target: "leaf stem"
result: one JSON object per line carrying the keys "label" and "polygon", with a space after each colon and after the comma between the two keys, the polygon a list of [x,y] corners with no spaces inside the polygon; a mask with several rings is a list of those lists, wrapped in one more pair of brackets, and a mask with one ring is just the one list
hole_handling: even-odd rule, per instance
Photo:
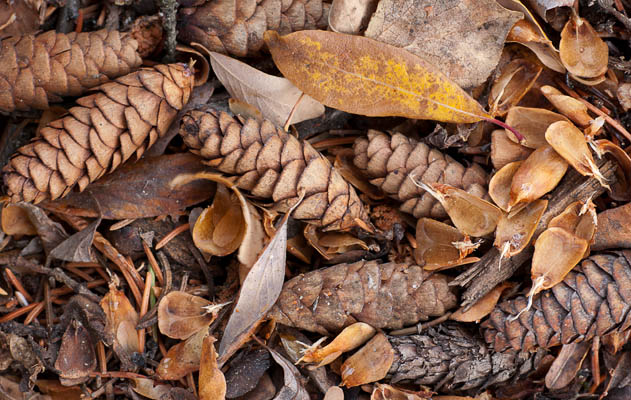
{"label": "leaf stem", "polygon": [[481,117],[483,120],[492,123],[508,130],[513,133],[521,145],[525,142],[525,137],[522,135],[515,129],[509,125],[503,122],[493,118],[485,117]]}

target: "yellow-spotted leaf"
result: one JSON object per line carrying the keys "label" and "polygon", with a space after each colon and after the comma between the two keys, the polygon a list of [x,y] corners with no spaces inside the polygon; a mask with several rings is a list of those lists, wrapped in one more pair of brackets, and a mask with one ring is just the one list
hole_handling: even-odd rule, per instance
{"label": "yellow-spotted leaf", "polygon": [[491,119],[479,103],[453,82],[436,67],[407,51],[366,37],[350,35],[327,31],[304,30],[280,37],[276,31],[266,31],[264,38],[277,66],[284,76],[304,92],[327,106],[352,113],[370,116],[398,116],[458,123],[468,123]]}

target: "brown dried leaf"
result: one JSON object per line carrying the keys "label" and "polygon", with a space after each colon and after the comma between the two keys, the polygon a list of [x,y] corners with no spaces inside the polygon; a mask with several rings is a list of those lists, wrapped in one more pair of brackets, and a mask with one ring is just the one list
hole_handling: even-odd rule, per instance
{"label": "brown dried leaf", "polygon": [[31,223],[35,228],[46,253],[47,254],[69,237],[61,224],[50,219],[41,208],[30,203],[21,202],[16,204],[16,206],[20,207],[26,214]]}
{"label": "brown dried leaf", "polygon": [[158,311],[158,326],[161,333],[171,338],[184,340],[203,329],[209,326],[215,319],[219,310],[223,305],[217,305],[212,303],[204,298],[179,291],[173,291],[164,296],[159,304]]}
{"label": "brown dried leaf", "polygon": [[567,171],[568,164],[551,146],[547,145],[536,149],[520,166],[512,179],[510,195],[509,210],[521,203],[528,203],[534,201],[555,188]]}
{"label": "brown dried leaf", "polygon": [[368,24],[370,18],[377,6],[378,0],[333,0],[329,13],[329,27],[336,32],[351,34],[359,34]]}
{"label": "brown dried leaf", "polygon": [[208,329],[202,329],[184,341],[172,346],[156,368],[156,375],[161,380],[177,380],[184,377],[189,373],[197,371],[200,367],[200,359],[202,352],[202,343],[208,334]]}
{"label": "brown dried leaf", "polygon": [[165,395],[173,388],[171,385],[163,384],[159,384],[155,381],[151,379],[145,378],[132,378],[133,383],[132,388],[136,392],[143,396],[153,400],[159,400]]}
{"label": "brown dried leaf", "polygon": [[539,108],[518,107],[511,108],[508,112],[506,119],[506,123],[518,131],[524,136],[525,140],[521,142],[517,139],[513,133],[507,130],[506,133],[509,139],[524,146],[535,149],[539,148],[547,144],[545,136],[546,131],[551,124],[560,121],[565,121],[570,122],[563,115],[547,110]]}
{"label": "brown dried leaf", "polygon": [[512,106],[516,106],[523,97],[531,88],[543,69],[542,65],[523,59],[517,59],[512,61],[503,68],[500,76],[496,78],[491,89],[488,101],[490,108],[490,114],[495,115],[504,116]]}
{"label": "brown dried leaf", "polygon": [[275,303],[282,289],[285,272],[287,233],[287,223],[291,209],[283,218],[275,234],[267,245],[262,253],[254,264],[243,282],[238,300],[228,321],[221,340],[218,352],[221,365],[250,337],[256,327]]}
{"label": "brown dried leaf", "polygon": [[573,13],[561,33],[561,37],[559,48],[561,60],[566,69],[573,75],[580,78],[597,78],[604,74],[607,70],[608,60],[608,46],[586,20]]}
{"label": "brown dried leaf", "polygon": [[489,195],[497,206],[504,211],[509,211],[510,193],[511,185],[513,177],[521,165],[523,161],[516,161],[505,165],[494,174],[489,183]]}
{"label": "brown dried leaf", "polygon": [[353,387],[377,381],[384,378],[389,370],[394,360],[394,351],[386,336],[382,333],[378,333],[365,345],[342,364],[341,370],[342,384],[348,387]]}
{"label": "brown dried leaf", "polygon": [[419,119],[431,119],[445,122],[468,123],[479,121],[490,117],[479,104],[438,69],[422,59],[402,49],[364,37],[325,31],[300,31],[281,37],[276,32],[267,31],[264,37],[275,63],[284,76],[306,93],[328,106],[352,113],[370,116],[400,116]]}
{"label": "brown dried leaf", "polygon": [[527,204],[524,208],[512,216],[504,214],[500,220],[497,226],[494,245],[499,249],[503,257],[511,257],[521,252],[529,243],[548,204],[548,200],[539,199]]}
{"label": "brown dried leaf", "polygon": [[492,311],[499,299],[503,291],[514,286],[514,284],[507,282],[503,282],[497,286],[475,303],[472,307],[465,311],[461,308],[451,314],[450,319],[462,322],[478,322]]}
{"label": "brown dried leaf", "polygon": [[217,367],[217,354],[214,347],[215,338],[211,336],[205,336],[202,347],[198,381],[199,389],[199,400],[221,400],[225,399],[226,391],[226,381],[223,372]]}
{"label": "brown dried leaf", "polygon": [[89,373],[95,370],[97,362],[94,345],[91,337],[87,329],[78,321],[73,319],[64,332],[61,343],[54,366],[59,371],[60,381],[65,386],[71,386],[85,382],[89,377]]}
{"label": "brown dried leaf", "polygon": [[329,364],[339,357],[342,353],[350,351],[360,346],[370,339],[375,334],[376,330],[366,323],[358,322],[347,327],[335,337],[336,338],[324,347],[320,347],[321,340],[305,350],[303,357],[299,360],[308,363],[317,363],[319,367]]}
{"label": "brown dried leaf", "polygon": [[94,260],[91,254],[91,249],[96,231],[101,222],[101,218],[99,218],[80,231],[70,236],[50,251],[49,258],[72,262],[90,262]]}
{"label": "brown dried leaf", "polygon": [[[101,216],[105,219],[128,219],[152,217],[173,213],[210,198],[214,192],[214,185],[201,181],[193,182],[172,189],[169,184],[174,177],[183,174],[190,174],[206,170],[199,157],[188,152],[145,159],[124,165],[90,185],[86,191],[80,193],[72,192],[61,200],[42,202],[41,206],[52,211],[79,216],[93,218]],[[100,206],[95,208],[95,198]]]}
{"label": "brown dried leaf", "polygon": [[139,315],[125,294],[117,288],[114,281],[110,284],[108,293],[101,300],[100,305],[104,312],[106,317],[106,323],[105,330],[107,335],[113,339],[113,349],[123,364],[124,369],[128,370],[132,368],[131,357],[134,352],[140,352],[138,332],[136,328],[139,319]]}
{"label": "brown dried leaf", "polygon": [[588,126],[593,119],[587,112],[587,106],[580,101],[572,97],[564,95],[557,89],[551,86],[545,85],[540,88],[540,90],[546,98],[556,109],[575,123],[582,127]]}
{"label": "brown dried leaf", "polygon": [[581,341],[583,342],[564,344],[561,349],[555,360],[546,374],[545,379],[545,384],[548,389],[553,390],[559,390],[569,385],[571,381],[577,377],[578,372],[582,365],[584,360],[588,353],[591,346],[591,341]]}
{"label": "brown dried leaf", "polygon": [[455,188],[449,185],[435,183],[428,185],[420,182],[420,186],[437,199],[444,208],[458,230],[464,234],[476,237],[480,237],[493,232],[503,212],[498,207],[463,190]]}
{"label": "brown dried leaf", "polygon": [[533,149],[528,148],[512,141],[507,137],[506,130],[503,129],[499,130],[492,131],[491,148],[491,160],[495,169],[499,170],[507,164],[516,161],[524,160],[532,153]]}
{"label": "brown dried leaf", "polygon": [[266,74],[240,61],[218,53],[210,52],[211,65],[215,74],[232,97],[242,101],[258,108],[264,117],[280,127],[285,125],[294,107],[295,109],[290,122],[295,124],[310,119],[315,118],[323,114],[325,110],[323,105],[307,95],[305,95],[287,79]]}
{"label": "brown dried leaf", "polygon": [[484,83],[499,61],[505,38],[513,25],[522,17],[521,13],[513,12],[502,7],[493,0],[479,0],[474,3],[458,1],[430,0],[381,0],[365,32],[366,36],[397,47],[402,48],[437,66],[452,80],[462,88],[472,88]]}
{"label": "brown dried leaf", "polygon": [[555,151],[561,156],[578,172],[584,176],[592,176],[597,179],[602,186],[609,188],[605,178],[601,174],[593,158],[585,137],[583,133],[570,122],[562,121],[551,124],[548,128],[545,135],[546,140]]}
{"label": "brown dried leaf", "polygon": [[416,230],[416,238],[417,246],[414,250],[414,257],[417,264],[427,270],[440,270],[474,262],[480,259],[476,257],[465,257],[475,249],[472,245],[468,251],[462,251],[455,246],[454,243],[465,242],[466,238],[458,229],[438,221],[426,218],[422,218],[417,221]]}
{"label": "brown dried leaf", "polygon": [[[559,54],[529,11],[518,0],[500,0],[499,2],[506,7],[512,9],[517,9],[524,12],[529,18],[517,22],[513,27],[506,39],[507,42],[514,42],[519,43],[530,49],[545,66],[559,73],[565,73],[566,69],[561,62]],[[507,3],[511,3],[516,7],[509,7]]]}
{"label": "brown dried leaf", "polygon": [[34,235],[38,233],[35,227],[30,221],[27,212],[17,205],[8,202],[2,209],[1,219],[2,229],[3,232],[8,235],[18,236],[25,235]]}
{"label": "brown dried leaf", "polygon": [[282,399],[303,400],[310,400],[310,396],[302,384],[300,372],[298,370],[293,364],[271,348],[267,347],[267,349],[270,353],[275,361],[282,367],[284,374],[284,382],[283,386],[276,395],[275,399],[282,400]]}

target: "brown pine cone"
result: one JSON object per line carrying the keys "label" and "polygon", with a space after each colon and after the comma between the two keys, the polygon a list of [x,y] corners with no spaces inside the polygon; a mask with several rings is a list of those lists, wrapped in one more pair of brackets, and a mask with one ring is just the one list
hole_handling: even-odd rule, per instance
{"label": "brown pine cone", "polygon": [[447,277],[440,274],[430,274],[417,265],[389,263],[380,264],[376,261],[362,261],[351,264],[340,264],[330,267],[316,270],[297,276],[285,283],[279,299],[268,315],[282,324],[327,335],[339,331],[345,327],[359,321],[367,323],[376,328],[396,329],[416,324],[431,317],[442,316],[448,310],[456,306],[456,297],[448,285]]}
{"label": "brown pine cone", "polygon": [[519,352],[511,349],[500,352],[489,350],[485,344],[468,333],[461,326],[454,323],[447,323],[434,327],[429,327],[420,334],[404,336],[387,336],[394,350],[395,358],[389,372],[390,383],[394,384],[401,381],[412,381],[417,384],[432,385],[433,390],[459,391],[473,389],[481,389],[511,380],[518,379],[536,369],[546,351],[541,351],[537,353]]}
{"label": "brown pine cone", "polygon": [[584,260],[567,275],[563,281],[552,288],[544,291],[534,297],[532,307],[521,314],[519,318],[509,322],[509,318],[516,315],[527,307],[527,299],[522,296],[506,301],[498,305],[482,325],[485,339],[497,351],[503,351],[511,347],[517,350],[529,351],[537,346],[547,348],[558,345],[589,340],[595,336],[601,336],[614,330],[626,331],[631,325],[629,313],[631,301],[631,251],[625,250],[593,255]]}
{"label": "brown pine cone", "polygon": [[48,108],[49,102],[60,102],[64,96],[77,96],[92,88],[113,78],[127,74],[141,65],[142,60],[137,51],[137,41],[127,34],[116,31],[101,30],[93,32],[64,34],[49,31],[36,36],[28,35],[13,37],[2,40],[0,48],[0,112],[11,112],[15,110],[44,109]]}
{"label": "brown pine cone", "polygon": [[77,184],[80,191],[104,174],[112,171],[135,153],[138,158],[161,136],[166,133],[177,113],[188,102],[193,84],[193,72],[184,64],[171,64],[146,68],[101,85],[97,93],[81,98],[76,102],[81,106],[71,108],[68,115],[52,122],[40,131],[41,135],[19,149],[4,168],[4,180],[12,201],[31,201],[38,203],[45,199],[56,199],[64,196]]}
{"label": "brown pine cone", "polygon": [[178,39],[186,43],[193,42],[202,43],[208,50],[240,57],[258,55],[264,44],[263,33],[267,30],[274,30],[282,34],[286,34],[296,31],[310,29],[326,28],[328,24],[328,11],[329,5],[319,0],[254,0],[250,1],[234,0],[209,0],[198,6],[180,8],[178,19]]}
{"label": "brown pine cone", "polygon": [[369,227],[370,223],[365,210],[353,187],[335,170],[329,161],[308,143],[297,139],[276,127],[268,119],[260,123],[253,119],[246,119],[244,125],[224,112],[219,112],[207,107],[187,112],[182,119],[180,133],[184,141],[191,151],[211,160],[210,164],[226,174],[239,175],[237,186],[260,198],[271,198],[279,210],[285,211],[295,204],[304,191],[304,199],[293,212],[292,217],[320,226],[325,230],[347,229],[358,225],[358,220]]}
{"label": "brown pine cone", "polygon": [[488,176],[479,165],[475,164],[469,167],[465,167],[454,159],[423,143],[417,142],[399,133],[390,136],[379,131],[371,130],[367,132],[367,138],[358,138],[354,144],[354,164],[370,178],[371,182],[391,197],[402,202],[400,209],[419,218],[425,217],[440,218],[446,217],[446,212],[436,199],[409,179],[410,175],[416,182],[435,183],[444,183],[464,190],[481,198],[488,198],[487,189]]}

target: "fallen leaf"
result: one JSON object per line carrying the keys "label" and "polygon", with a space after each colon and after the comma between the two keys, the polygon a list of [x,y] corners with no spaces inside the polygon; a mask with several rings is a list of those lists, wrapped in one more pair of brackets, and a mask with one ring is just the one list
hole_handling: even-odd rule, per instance
{"label": "fallen leaf", "polygon": [[492,311],[497,303],[503,291],[514,286],[511,282],[503,282],[494,288],[466,311],[461,308],[451,314],[450,319],[462,322],[478,322]]}
{"label": "fallen leaf", "polygon": [[383,379],[387,374],[394,361],[394,351],[386,336],[382,333],[378,333],[366,344],[358,351],[347,359],[342,365],[341,372],[342,384],[348,387],[353,387],[377,381]]}
{"label": "fallen leaf", "polygon": [[[519,21],[515,24],[506,39],[507,42],[513,42],[521,44],[530,49],[545,66],[558,73],[565,73],[566,69],[561,62],[558,50],[556,50],[534,18],[530,18]],[[500,3],[506,6],[507,3],[512,3],[516,5],[515,9],[525,10],[529,15],[529,11],[518,1],[514,0],[500,0]]]}
{"label": "fallen leaf", "polygon": [[226,394],[226,398],[238,398],[246,395],[254,390],[271,365],[271,354],[264,348],[256,348],[258,349],[245,350],[240,353],[239,356],[232,358],[227,366],[227,370],[225,377],[227,389]]}
{"label": "fallen leaf", "polygon": [[357,322],[343,329],[330,343],[323,347],[320,347],[320,341],[306,349],[303,356],[299,361],[307,363],[317,363],[319,367],[329,364],[339,357],[342,353],[350,351],[362,345],[374,335],[376,331],[373,327],[365,323]]}
{"label": "fallen leaf", "polygon": [[174,339],[186,339],[194,334],[207,327],[214,321],[222,304],[217,305],[201,297],[178,291],[173,291],[164,296],[160,302],[158,308],[158,326],[162,334]]}
{"label": "fallen leaf", "polygon": [[576,378],[580,368],[591,347],[591,341],[581,341],[583,342],[564,344],[558,354],[545,376],[545,384],[548,389],[553,390],[559,390],[565,388],[572,380]]}
{"label": "fallen leaf", "polygon": [[573,75],[580,78],[596,78],[601,76],[607,71],[608,59],[608,46],[586,20],[573,13],[561,33],[561,37],[559,48],[561,60],[566,69]]}
{"label": "fallen leaf", "polygon": [[[93,218],[101,216],[105,219],[128,219],[152,217],[173,213],[210,198],[214,192],[214,185],[202,181],[192,182],[172,189],[169,184],[175,176],[182,174],[191,174],[209,169],[202,164],[200,157],[187,153],[180,153],[139,160],[137,163],[131,163],[124,165],[90,185],[88,189],[80,193],[72,192],[63,199],[43,202],[39,205],[52,211],[79,216]],[[95,198],[100,207],[95,207]]]}
{"label": "fallen leaf", "polygon": [[221,365],[246,341],[260,322],[275,303],[282,289],[285,273],[286,248],[287,236],[287,223],[291,210],[283,218],[276,232],[248,273],[242,285],[239,297],[226,326],[220,344],[218,352]]}
{"label": "fallen leaf", "polygon": [[367,25],[371,16],[374,12],[377,6],[378,0],[333,0],[329,12],[329,27],[335,32],[350,34],[359,34]]}
{"label": "fallen leaf", "polygon": [[104,312],[106,317],[105,333],[112,338],[113,342],[112,348],[121,361],[124,370],[131,370],[134,366],[131,358],[133,353],[140,351],[138,332],[136,328],[139,319],[139,315],[125,294],[115,286],[114,280],[110,285],[108,293],[101,300],[100,305]]}
{"label": "fallen leaf", "polygon": [[275,31],[267,31],[264,37],[275,63],[284,76],[305,92],[326,105],[343,111],[370,116],[400,116],[419,119],[431,119],[445,122],[468,123],[479,121],[490,117],[479,104],[438,69],[422,59],[402,49],[379,42],[369,38],[324,31],[300,31],[281,37]]}
{"label": "fallen leaf", "polygon": [[89,373],[95,370],[97,362],[94,345],[87,329],[78,321],[73,319],[64,332],[61,343],[54,366],[59,371],[59,377],[63,386],[73,386],[85,382],[89,377]]}
{"label": "fallen leaf", "polygon": [[522,141],[518,140],[512,132],[506,131],[508,138],[514,142],[530,148],[536,149],[548,144],[545,138],[545,133],[549,126],[555,122],[562,121],[570,122],[563,115],[547,110],[539,108],[518,107],[510,108],[506,117],[506,123],[518,131],[526,139]]}
{"label": "fallen leaf", "polygon": [[31,236],[37,234],[37,231],[35,227],[31,222],[26,211],[19,206],[8,202],[2,209],[1,220],[2,230],[5,234],[14,236],[27,235]]}
{"label": "fallen leaf", "polygon": [[198,383],[199,387],[199,400],[221,400],[225,399],[226,391],[226,381],[223,372],[217,367],[217,354],[214,347],[215,338],[211,336],[206,336],[203,341],[200,362]]}
{"label": "fallen leaf", "polygon": [[499,61],[506,36],[514,24],[523,17],[521,13],[510,11],[502,7],[494,0],[478,0],[474,2],[465,2],[458,0],[381,0],[375,13],[372,17],[364,36],[407,50],[435,66],[439,66],[444,73],[459,86],[465,88],[472,88],[484,83]]}
{"label": "fallen leaf", "polygon": [[94,261],[91,252],[92,245],[96,231],[101,222],[101,218],[98,218],[80,231],[70,236],[49,252],[49,258],[72,262],[89,262]]}
{"label": "fallen leaf", "polygon": [[280,365],[283,370],[284,378],[283,386],[276,395],[274,399],[277,400],[289,399],[296,400],[309,400],[310,396],[304,387],[301,380],[301,375],[297,368],[289,361],[277,352],[268,347],[266,347],[272,356],[276,363]]}
{"label": "fallen leaf", "polygon": [[177,380],[183,378],[189,373],[197,371],[200,367],[200,358],[202,354],[203,343],[208,334],[207,329],[202,329],[184,341],[173,346],[168,350],[166,355],[162,359],[156,369],[156,376],[161,380]]}
{"label": "fallen leaf", "polygon": [[309,96],[304,94],[287,79],[266,74],[242,62],[222,54],[210,52],[211,65],[215,74],[232,97],[258,108],[264,117],[273,122],[276,126],[283,127],[286,123],[293,109],[295,108],[290,122],[293,124],[318,117],[324,113],[324,106]]}
{"label": "fallen leaf", "polygon": [[26,213],[29,220],[35,228],[44,248],[46,254],[48,254],[68,237],[68,235],[63,227],[60,223],[52,221],[41,208],[32,204],[23,202],[14,203]]}

